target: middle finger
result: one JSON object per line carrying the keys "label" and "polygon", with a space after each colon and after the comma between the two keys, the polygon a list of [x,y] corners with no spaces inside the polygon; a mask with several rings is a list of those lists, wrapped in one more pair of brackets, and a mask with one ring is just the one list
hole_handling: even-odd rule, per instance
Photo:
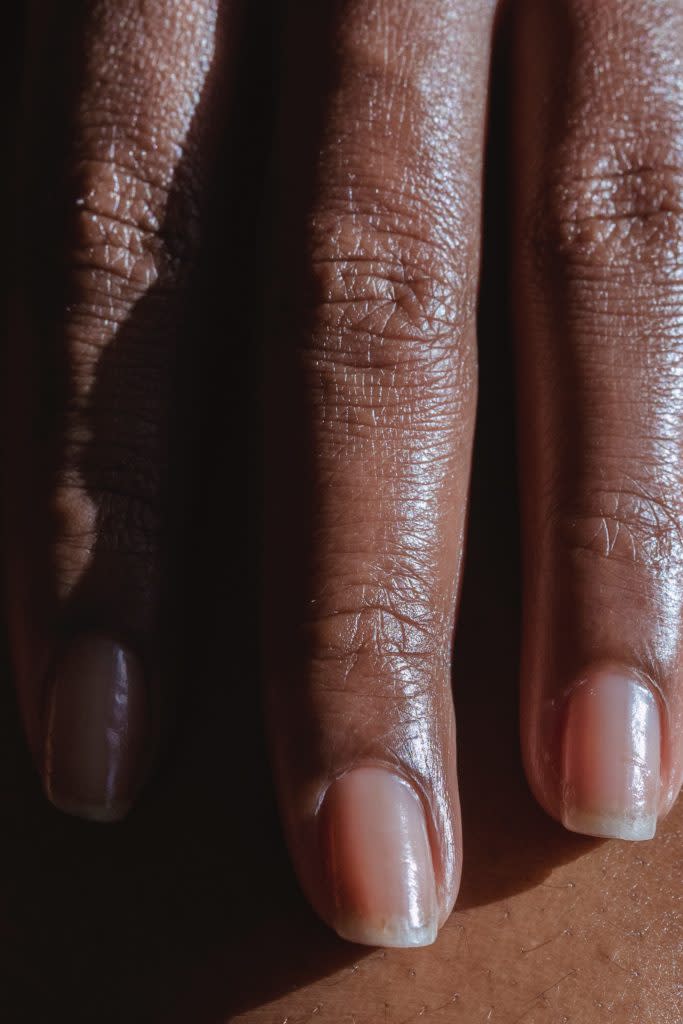
{"label": "middle finger", "polygon": [[292,4],[284,109],[281,206],[286,210],[278,252],[282,315],[268,350],[269,488],[270,531],[267,563],[273,572],[270,602],[269,710],[281,804],[288,839],[301,882],[317,910],[345,937],[368,943],[412,945],[430,942],[452,907],[459,881],[461,848],[450,674],[450,649],[464,530],[476,388],[474,311],[478,276],[483,127],[494,2],[477,0],[418,3],[406,0],[351,0],[331,5]]}

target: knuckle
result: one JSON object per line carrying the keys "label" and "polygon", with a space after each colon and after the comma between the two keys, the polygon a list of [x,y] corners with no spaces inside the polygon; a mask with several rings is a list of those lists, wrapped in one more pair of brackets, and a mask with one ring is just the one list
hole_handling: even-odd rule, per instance
{"label": "knuckle", "polygon": [[132,289],[145,290],[165,277],[176,274],[187,258],[181,233],[170,235],[165,231],[165,217],[171,197],[170,185],[145,178],[141,167],[130,169],[114,160],[90,160],[81,162],[78,186],[73,201],[72,236],[73,269],[85,272],[104,271]]}
{"label": "knuckle", "polygon": [[555,509],[550,518],[550,526],[562,549],[575,558],[595,560],[652,572],[675,566],[683,566],[683,529],[680,513],[664,497],[650,493],[645,487],[630,483],[614,490],[603,489],[588,496],[577,509]]}
{"label": "knuckle", "polygon": [[116,402],[111,394],[102,394],[98,387],[96,416],[80,401],[72,402],[65,423],[65,431],[60,448],[60,466],[56,475],[53,505],[55,531],[62,564],[87,564],[95,552],[120,555],[130,559],[149,560],[159,548],[163,531],[162,497],[166,480],[165,432],[160,424],[161,410],[157,408],[158,398],[146,408],[139,399],[133,411],[128,403]]}
{"label": "knuckle", "polygon": [[115,433],[108,430],[106,435],[81,441],[75,439],[72,433],[63,446],[63,473],[66,483],[77,487],[82,480],[90,493],[124,501],[137,501],[151,509],[157,505],[164,475],[165,461],[158,431],[148,435],[142,444],[136,430],[142,419],[136,415],[129,418],[126,427]]}
{"label": "knuckle", "polygon": [[429,690],[436,660],[447,657],[444,640],[446,633],[425,596],[414,586],[383,588],[354,583],[339,586],[333,596],[328,595],[324,606],[304,626],[309,639],[313,664],[317,667],[323,687],[343,691],[356,690],[381,696],[384,690],[402,698]]}
{"label": "knuckle", "polygon": [[90,184],[84,194],[76,197],[72,241],[73,268],[85,285],[90,275],[96,284],[98,271],[119,280],[119,293],[127,286],[132,291],[143,292],[158,280],[164,254],[159,234],[159,225],[154,215],[149,194],[150,187],[129,175],[123,175],[113,166],[105,166],[99,169],[96,181]]}
{"label": "knuckle", "polygon": [[543,261],[549,256],[571,275],[602,278],[609,276],[651,278],[656,281],[679,280],[683,274],[683,153],[669,142],[662,145],[652,142],[647,145],[589,141],[576,147],[551,175],[543,204],[543,224],[535,232],[535,243]]}
{"label": "knuckle", "polygon": [[81,590],[95,571],[99,577],[98,601],[106,591],[113,601],[122,588],[135,591],[127,599],[130,611],[145,600],[158,558],[161,529],[161,517],[157,502],[142,491],[138,494],[129,480],[117,491],[111,482],[108,489],[75,473],[64,472],[56,485],[53,497],[55,570],[59,599],[65,600]]}
{"label": "knuckle", "polygon": [[318,214],[315,221],[311,265],[312,344],[317,357],[360,370],[389,370],[408,371],[413,368],[452,366],[464,331],[475,313],[475,283],[466,279],[450,249],[418,218],[402,209],[399,199],[392,201],[393,213],[386,208],[377,214],[366,209]]}
{"label": "knuckle", "polygon": [[136,575],[138,566],[151,564],[158,556],[162,531],[162,517],[157,500],[142,489],[136,490],[134,481],[126,480],[117,491],[111,482],[108,489],[104,486],[96,487],[97,481],[83,478],[74,473],[64,472],[55,486],[52,504],[57,569],[65,587],[70,588],[79,580],[96,559],[111,557],[123,560],[132,576]]}
{"label": "knuckle", "polygon": [[101,125],[93,113],[88,119],[86,134],[75,154],[69,190],[68,227],[68,266],[69,289],[67,315],[77,335],[100,346],[127,317],[132,307],[151,290],[162,295],[172,293],[186,280],[199,239],[199,200],[194,169],[179,163],[177,149],[162,131],[158,137],[103,117]]}

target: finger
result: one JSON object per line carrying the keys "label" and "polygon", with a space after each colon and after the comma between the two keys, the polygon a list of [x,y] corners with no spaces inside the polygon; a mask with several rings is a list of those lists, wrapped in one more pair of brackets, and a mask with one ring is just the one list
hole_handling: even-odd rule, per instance
{"label": "finger", "polygon": [[9,374],[8,594],[12,645],[23,720],[50,799],[61,808],[91,818],[108,821],[124,815],[145,776],[162,713],[160,592],[168,551],[170,465],[168,453],[179,343],[203,221],[203,198],[210,173],[225,65],[220,32],[229,9],[213,0],[175,3],[101,0],[87,5],[34,4],[24,148],[22,299],[12,337]]}
{"label": "finger", "polygon": [[526,563],[522,735],[529,780],[541,803],[571,830],[642,840],[654,834],[658,817],[670,807],[681,785],[683,762],[682,616],[683,608],[683,390],[681,386],[683,265],[683,80],[680,73],[683,9],[680,3],[575,0],[558,6],[530,0],[521,5],[517,119],[519,196],[520,382],[522,485]]}
{"label": "finger", "polygon": [[281,202],[286,210],[278,253],[280,319],[268,351],[269,514],[269,708],[275,765],[286,832],[301,883],[317,911],[342,935],[360,942],[405,945],[429,943],[452,906],[459,882],[461,849],[450,675],[450,649],[465,518],[475,399],[475,309],[478,269],[482,142],[493,3],[355,1],[331,5],[292,5],[281,150]]}

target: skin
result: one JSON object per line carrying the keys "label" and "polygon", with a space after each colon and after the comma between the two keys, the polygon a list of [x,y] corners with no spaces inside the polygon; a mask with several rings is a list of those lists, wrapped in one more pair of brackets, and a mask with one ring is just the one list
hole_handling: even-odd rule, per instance
{"label": "skin", "polygon": [[[412,792],[424,817],[438,926],[448,920],[461,882],[463,844],[451,680],[451,652],[464,554],[477,393],[477,310],[482,185],[490,57],[497,7],[492,1],[293,4],[284,21],[281,91],[274,136],[265,327],[266,721],[284,831],[298,880],[317,914],[347,937],[369,942],[384,934],[357,921],[356,887],[329,880],[336,824],[327,826],[330,787],[357,768],[391,770]],[[192,437],[179,441],[202,383],[188,345],[201,286],[201,262],[220,190],[221,152],[240,23],[228,2],[139,3],[91,4],[65,21],[52,4],[34,4],[26,101],[29,123],[41,126],[22,139],[24,238],[45,240],[21,249],[10,339],[6,518],[8,611],[14,675],[28,742],[54,804],[84,817],[117,820],[132,806],[167,742],[176,701],[170,626],[189,614],[177,554],[188,534]],[[680,657],[682,456],[679,369],[681,254],[681,80],[678,66],[683,20],[680,3],[523,3],[516,5],[513,29],[518,86],[511,112],[514,187],[511,192],[524,595],[521,682],[522,748],[530,789],[551,817],[567,821],[567,765],[593,766],[594,744],[577,751],[566,739],[567,699],[605,672],[643,687],[658,710],[656,785],[654,819],[671,810],[682,776]],[[49,279],[44,304],[31,302],[33,281]],[[54,189],[44,189],[46,153],[56,165]],[[95,722],[112,750],[94,749]]]}

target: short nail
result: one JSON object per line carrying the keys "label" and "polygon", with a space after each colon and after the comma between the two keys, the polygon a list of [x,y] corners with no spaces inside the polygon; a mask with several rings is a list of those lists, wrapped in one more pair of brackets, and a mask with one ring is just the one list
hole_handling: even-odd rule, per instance
{"label": "short nail", "polygon": [[412,785],[384,767],[365,766],[354,769],[335,781],[328,791],[320,814],[327,859],[328,877],[332,895],[333,925],[340,936],[354,942],[371,945],[409,947],[428,945],[437,937],[438,911],[434,868],[423,804]]}
{"label": "short nail", "polygon": [[613,670],[602,669],[577,685],[569,698],[565,726],[563,756],[563,823],[570,830],[600,837],[642,840],[651,838],[655,835],[660,785],[660,716],[656,699],[648,687],[635,677]]}
{"label": "short nail", "polygon": [[145,682],[140,662],[134,654],[106,636],[92,634],[75,637],[58,660],[48,700],[44,755],[44,786],[49,798],[59,809],[78,816],[99,821],[112,821],[121,819],[130,807],[139,786],[146,734],[147,715]]}

